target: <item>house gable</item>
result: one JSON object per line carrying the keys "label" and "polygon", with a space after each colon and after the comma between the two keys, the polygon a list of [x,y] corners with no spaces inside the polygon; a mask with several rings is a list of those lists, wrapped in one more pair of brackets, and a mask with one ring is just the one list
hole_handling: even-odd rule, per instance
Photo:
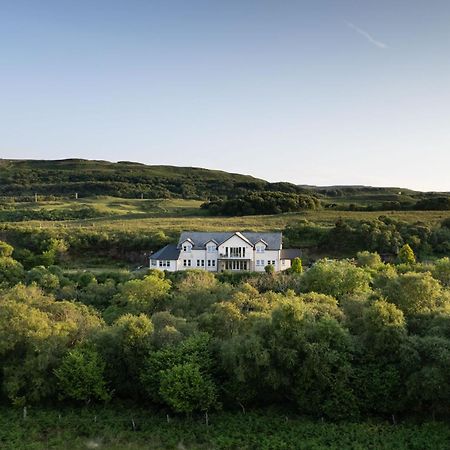
{"label": "house gable", "polygon": [[238,238],[242,241],[249,246],[253,247],[253,243],[239,232],[237,232],[232,235],[219,244],[221,248],[223,246],[229,242],[233,240],[236,241],[233,238],[237,237]]}

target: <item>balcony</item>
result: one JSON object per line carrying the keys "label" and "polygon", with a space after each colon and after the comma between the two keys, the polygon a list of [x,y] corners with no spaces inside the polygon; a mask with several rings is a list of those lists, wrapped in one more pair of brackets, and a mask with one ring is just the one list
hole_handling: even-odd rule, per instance
{"label": "balcony", "polygon": [[252,259],[246,256],[232,256],[223,254],[219,254],[218,257],[219,260],[242,260],[240,261],[246,260],[250,261]]}

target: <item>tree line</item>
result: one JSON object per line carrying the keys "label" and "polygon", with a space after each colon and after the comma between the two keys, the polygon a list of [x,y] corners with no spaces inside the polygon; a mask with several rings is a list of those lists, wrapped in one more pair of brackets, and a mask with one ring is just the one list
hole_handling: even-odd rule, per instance
{"label": "tree line", "polygon": [[200,208],[208,211],[211,215],[234,216],[270,214],[277,214],[289,212],[297,212],[303,210],[320,208],[321,202],[316,196],[303,194],[276,192],[265,191],[267,192],[248,193],[244,195],[226,199],[218,199],[203,203]]}

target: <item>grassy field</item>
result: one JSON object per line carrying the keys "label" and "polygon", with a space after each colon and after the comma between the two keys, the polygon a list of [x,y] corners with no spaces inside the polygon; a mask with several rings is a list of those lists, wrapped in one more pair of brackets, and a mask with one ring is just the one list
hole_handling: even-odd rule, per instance
{"label": "grassy field", "polygon": [[130,215],[134,216],[145,215],[157,216],[174,215],[197,215],[204,212],[200,210],[201,201],[197,200],[169,199],[124,199],[112,197],[106,197],[84,198],[76,200],[56,200],[40,201],[38,196],[38,202],[9,202],[4,200],[0,204],[1,210],[13,210],[26,211],[35,210],[61,210],[78,208],[79,209],[88,207],[94,209],[100,214],[106,214],[114,216],[126,216]]}
{"label": "grassy field", "polygon": [[30,410],[27,419],[23,419],[20,410],[5,409],[0,412],[0,447],[6,450],[77,449],[132,450],[157,450],[171,449],[175,450],[214,449],[257,450],[318,449],[371,449],[447,450],[450,445],[450,427],[446,423],[432,422],[421,424],[405,423],[394,426],[386,422],[367,422],[334,424],[297,417],[291,417],[277,413],[210,413],[208,426],[202,416],[194,418],[167,417],[163,414],[156,414],[143,410],[105,409],[91,410],[81,409],[60,411]]}
{"label": "grassy field", "polygon": [[231,217],[208,217],[200,207],[201,201],[193,200],[171,199],[156,200],[124,199],[109,197],[87,199],[30,203],[18,203],[10,206],[18,209],[22,208],[43,209],[52,210],[88,206],[94,208],[106,216],[88,219],[78,220],[50,221],[38,220],[14,223],[16,227],[27,226],[50,228],[96,228],[113,231],[120,230],[140,230],[151,231],[160,230],[177,232],[183,230],[257,230],[281,230],[287,225],[303,220],[307,220],[323,226],[332,226],[338,218],[356,220],[374,219],[382,215],[412,223],[419,222],[435,225],[445,219],[450,217],[450,211],[376,211],[372,212],[320,210],[315,211],[309,210],[299,213],[290,213],[275,215]]}

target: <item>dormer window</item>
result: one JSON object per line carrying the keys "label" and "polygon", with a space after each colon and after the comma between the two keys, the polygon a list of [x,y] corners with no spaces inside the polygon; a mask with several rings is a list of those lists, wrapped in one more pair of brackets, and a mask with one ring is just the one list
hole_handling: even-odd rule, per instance
{"label": "dormer window", "polygon": [[259,253],[264,253],[265,249],[265,246],[262,244],[257,244],[256,247],[256,252]]}
{"label": "dormer window", "polygon": [[207,247],[207,252],[210,253],[216,252],[217,248],[216,250],[216,245],[212,244],[208,244]]}
{"label": "dormer window", "polygon": [[191,252],[192,246],[189,244],[184,244],[183,247],[183,251],[186,252]]}

